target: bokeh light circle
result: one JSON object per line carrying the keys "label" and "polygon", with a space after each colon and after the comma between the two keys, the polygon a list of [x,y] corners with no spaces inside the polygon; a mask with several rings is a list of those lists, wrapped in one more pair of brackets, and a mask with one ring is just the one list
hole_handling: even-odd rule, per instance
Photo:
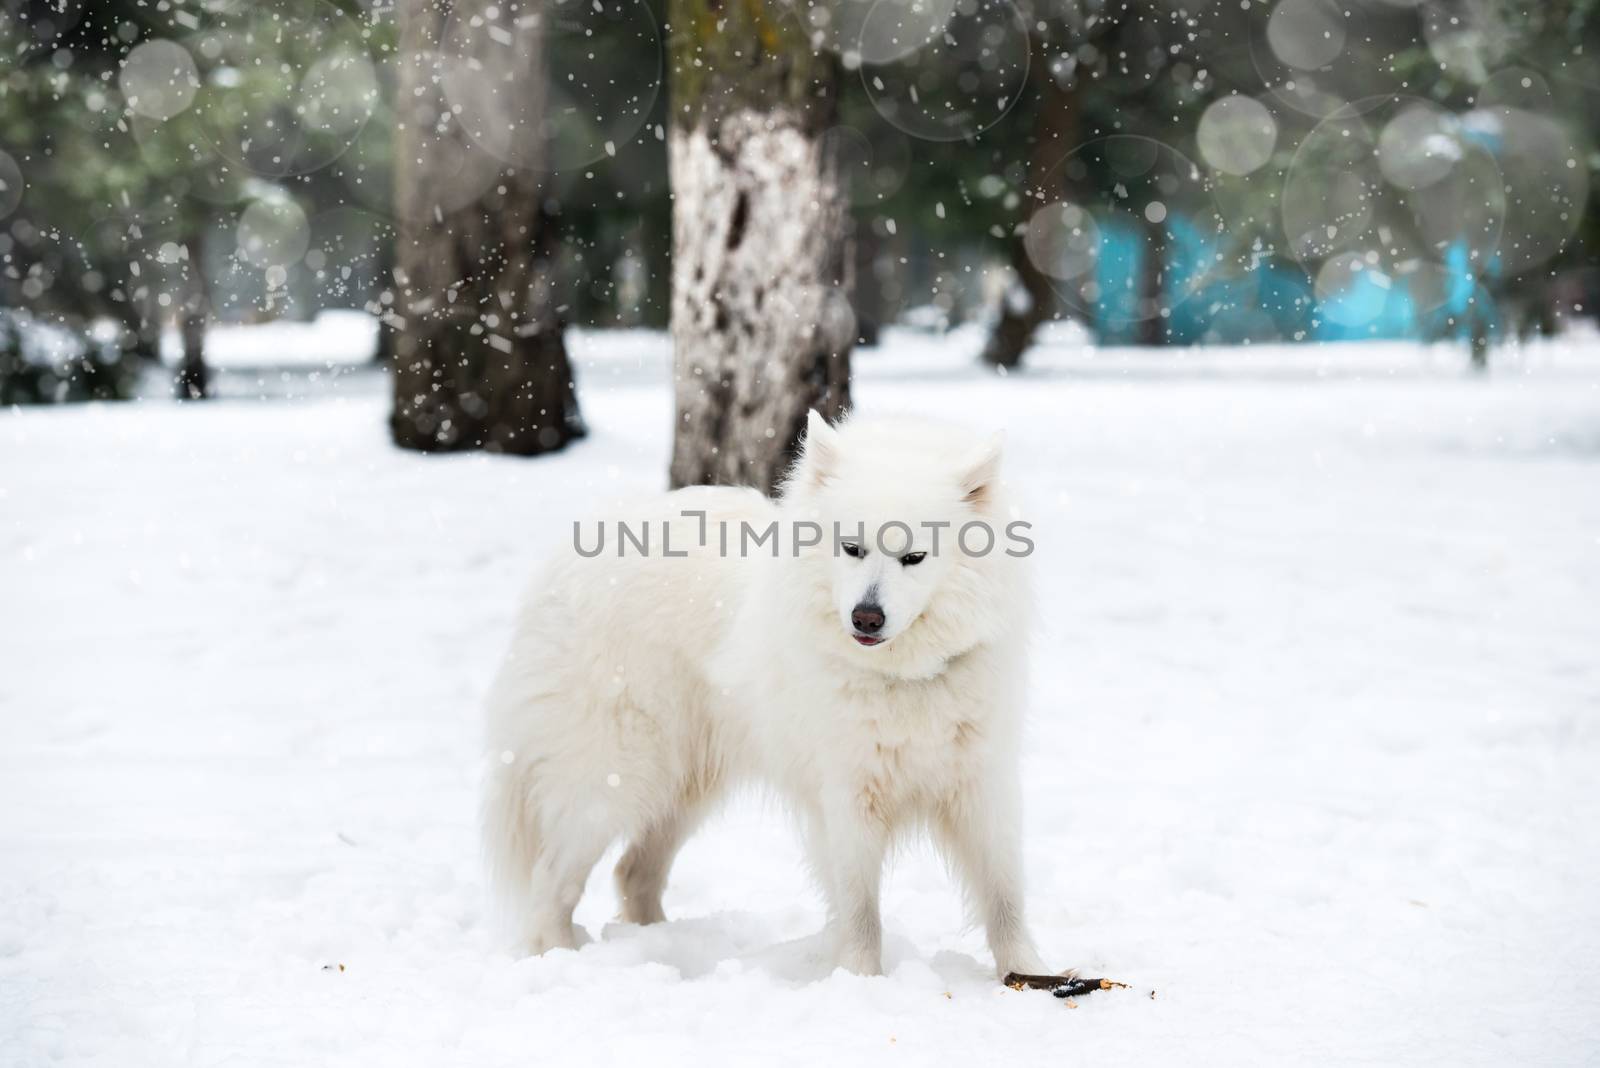
{"label": "bokeh light circle", "polygon": [[813,47],[838,53],[847,69],[855,70],[863,63],[884,64],[908,57],[945,33],[956,11],[958,0],[825,0],[805,4],[799,15]]}
{"label": "bokeh light circle", "polygon": [[211,204],[230,205],[241,200],[245,184],[255,178],[248,169],[222,156],[201,133],[194,122],[192,110],[174,120],[161,121],[137,115],[127,117],[127,125],[144,163],[159,172],[171,172],[175,163],[182,165],[162,189],[175,195],[195,197]]}
{"label": "bokeh light circle", "polygon": [[889,124],[919,139],[944,142],[971,139],[1000,120],[1018,100],[1027,82],[1030,46],[1027,28],[1012,0],[957,0],[944,28],[928,34],[919,22],[905,23],[914,13],[905,0],[876,0],[864,23],[861,38],[919,42],[895,60],[879,63],[862,60],[860,76],[875,109]]}
{"label": "bokeh light circle", "polygon": [[236,243],[239,256],[248,263],[259,268],[284,267],[296,263],[306,254],[310,244],[310,230],[306,214],[293,199],[284,196],[257,199],[246,206],[241,213],[236,231]]}
{"label": "bokeh light circle", "polygon": [[1213,169],[1236,176],[1246,175],[1258,169],[1270,160],[1278,134],[1277,123],[1265,105],[1248,96],[1233,95],[1219,99],[1208,106],[1202,115],[1197,128],[1197,146],[1202,157]]}
{"label": "bokeh light circle", "polygon": [[20,205],[26,186],[20,167],[10,155],[0,149],[0,219],[7,217]]}
{"label": "bokeh light circle", "polygon": [[318,291],[324,296],[359,302],[369,294],[384,288],[389,281],[386,275],[387,257],[384,250],[393,240],[393,224],[376,214],[354,207],[338,207],[317,214],[311,223],[309,247],[302,260],[316,276]]}
{"label": "bokeh light circle", "polygon": [[1450,173],[1463,154],[1458,118],[1440,108],[1421,101],[1401,105],[1382,127],[1374,153],[1383,176],[1393,185],[1403,190],[1418,190],[1433,184]]}
{"label": "bokeh light circle", "polygon": [[826,130],[822,136],[823,150],[835,159],[850,202],[857,207],[876,204],[895,193],[904,183],[910,168],[910,154],[908,140],[899,131],[876,129],[872,140],[855,127],[840,125]]}
{"label": "bokeh light circle", "polygon": [[[78,25],[82,18],[86,0],[49,0],[49,3],[37,3],[25,5],[26,16],[19,19],[37,44],[47,45],[57,41]],[[7,4],[6,19],[18,18],[17,5]]]}
{"label": "bokeh light circle", "polygon": [[[465,9],[448,19],[438,54],[443,87],[458,123],[478,145],[501,161],[520,167],[558,171],[583,167],[614,155],[619,146],[635,137],[649,116],[662,84],[658,28],[646,0],[512,0],[480,9]],[[545,73],[538,90],[529,91],[527,71],[543,67]]]}
{"label": "bokeh light circle", "polygon": [[1346,34],[1342,10],[1331,0],[1279,0],[1269,17],[1267,28],[1267,40],[1274,54],[1284,64],[1302,71],[1312,71],[1325,67],[1339,57],[1344,48]]}
{"label": "bokeh light circle", "polygon": [[174,40],[154,39],[139,44],[128,53],[118,73],[118,85],[130,109],[139,115],[160,121],[168,120],[189,108],[200,86],[198,69],[188,50]]}
{"label": "bokeh light circle", "polygon": [[378,99],[379,88],[376,70],[366,54],[346,46],[338,48],[316,61],[305,74],[299,88],[299,113],[302,123],[312,130],[343,138],[360,130],[371,116]]}
{"label": "bokeh light circle", "polygon": [[[769,294],[763,308],[763,316],[779,338],[774,349],[781,351],[798,344],[811,351],[840,352],[848,349],[857,337],[858,325],[857,314],[844,287],[816,284],[803,285],[775,290]],[[791,372],[774,354],[762,357],[766,365],[763,376],[774,382],[784,381]]]}
{"label": "bokeh light circle", "polygon": [[1342,327],[1355,328],[1367,326],[1384,313],[1387,293],[1396,286],[1393,278],[1359,252],[1343,252],[1328,258],[1317,271],[1313,285],[1319,316]]}
{"label": "bokeh light circle", "polygon": [[[1456,117],[1416,97],[1361,100],[1318,123],[1303,140],[1285,174],[1280,209],[1289,253],[1313,271],[1323,292],[1344,293],[1357,286],[1381,289],[1404,288],[1416,311],[1427,311],[1443,302],[1449,286],[1437,282],[1444,269],[1466,278],[1494,269],[1507,219],[1506,202],[1495,157]],[[1371,299],[1340,304],[1328,317],[1341,325],[1356,326],[1358,314],[1375,314]]]}
{"label": "bokeh light circle", "polygon": [[[209,66],[206,81],[194,103],[207,138],[222,156],[258,175],[274,178],[305,174],[324,167],[344,153],[378,106],[378,82],[359,23],[326,0],[279,0],[273,3],[214,4],[204,25],[190,40],[192,48]],[[260,63],[262,48],[271,47],[276,62]]]}
{"label": "bokeh light circle", "polygon": [[1410,68],[1374,48],[1381,41],[1385,52],[1407,48],[1422,50],[1415,12],[1374,1],[1356,9],[1338,0],[1243,0],[1249,57],[1263,91],[1255,94],[1270,107],[1277,105],[1319,119],[1387,92],[1404,93]]}
{"label": "bokeh light circle", "polygon": [[[1051,170],[1043,183],[1046,195],[1057,191],[1061,195],[1034,212],[1023,233],[1024,250],[1044,275],[1066,309],[1105,326],[1125,325],[1166,317],[1214,279],[1224,230],[1209,173],[1184,154],[1154,139],[1130,135],[1111,135],[1080,145]],[[1147,282],[1159,292],[1144,292]]]}
{"label": "bokeh light circle", "polygon": [[1482,82],[1507,53],[1516,34],[1491,3],[1464,3],[1459,0],[1428,0],[1420,8],[1422,33],[1427,47],[1434,59],[1446,73],[1475,82]]}
{"label": "bokeh light circle", "polygon": [[1068,281],[1081,277],[1093,268],[1098,259],[1101,235],[1092,215],[1085,209],[1067,199],[1042,206],[1031,216],[1023,235],[1024,248],[1031,262],[1044,274],[1057,280]]}
{"label": "bokeh light circle", "polygon": [[1468,135],[1490,148],[1504,181],[1505,219],[1497,267],[1508,276],[1544,263],[1557,254],[1575,236],[1584,215],[1589,192],[1588,171],[1577,134],[1559,119],[1526,110],[1496,107],[1475,109],[1461,118]]}
{"label": "bokeh light circle", "polygon": [[[477,201],[489,190],[504,182],[507,164],[484,148],[456,123],[417,127],[423,138],[418,150],[426,155],[427,167],[414,168],[409,180],[415,188],[411,196],[395,196],[391,210],[399,217],[434,220]],[[406,53],[397,58],[399,84],[421,86],[435,92],[444,84],[445,73],[452,61],[436,52]],[[409,112],[409,121],[415,122],[436,107],[437,97],[431,97],[421,116],[415,108]]]}
{"label": "bokeh light circle", "polygon": [[1554,101],[1548,81],[1539,73],[1523,67],[1508,67],[1496,71],[1488,76],[1477,92],[1474,102],[1478,108],[1493,107],[1515,108],[1532,111],[1544,111],[1553,108]]}

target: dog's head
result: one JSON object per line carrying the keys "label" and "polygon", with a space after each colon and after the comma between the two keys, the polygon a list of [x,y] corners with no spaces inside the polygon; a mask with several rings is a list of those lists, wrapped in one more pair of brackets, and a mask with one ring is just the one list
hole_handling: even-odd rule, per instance
{"label": "dog's head", "polygon": [[997,637],[1017,621],[1005,618],[1007,611],[1023,611],[1020,599],[998,588],[1019,552],[1001,485],[1002,435],[979,437],[956,427],[911,420],[851,420],[832,427],[813,410],[800,456],[785,487],[784,502],[821,526],[822,541],[805,555],[814,590],[825,589],[834,641],[850,646],[852,660],[895,674],[923,674],[978,643]]}

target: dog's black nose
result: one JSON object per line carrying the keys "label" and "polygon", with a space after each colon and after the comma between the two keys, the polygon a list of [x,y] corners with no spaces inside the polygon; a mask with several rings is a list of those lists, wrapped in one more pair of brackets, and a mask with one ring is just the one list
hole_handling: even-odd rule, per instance
{"label": "dog's black nose", "polygon": [[865,634],[875,634],[881,630],[884,624],[885,618],[881,607],[875,604],[861,603],[854,607],[851,614],[851,621],[856,630]]}

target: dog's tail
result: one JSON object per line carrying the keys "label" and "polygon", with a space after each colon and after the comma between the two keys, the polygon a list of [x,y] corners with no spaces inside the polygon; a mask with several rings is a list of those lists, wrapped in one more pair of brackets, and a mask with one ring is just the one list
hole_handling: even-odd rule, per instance
{"label": "dog's tail", "polygon": [[540,838],[538,815],[533,799],[533,768],[522,761],[505,762],[493,755],[485,774],[481,820],[482,838],[493,902],[500,919],[512,927],[528,910],[534,866],[539,856]]}

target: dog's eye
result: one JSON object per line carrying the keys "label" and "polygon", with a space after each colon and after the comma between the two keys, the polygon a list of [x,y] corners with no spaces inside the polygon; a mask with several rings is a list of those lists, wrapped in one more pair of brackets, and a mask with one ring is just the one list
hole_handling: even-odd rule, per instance
{"label": "dog's eye", "polygon": [[926,556],[926,552],[919,551],[906,554],[899,558],[903,566],[913,566],[922,562]]}
{"label": "dog's eye", "polygon": [[866,553],[860,544],[846,542],[840,544],[844,553],[853,558],[862,558]]}

